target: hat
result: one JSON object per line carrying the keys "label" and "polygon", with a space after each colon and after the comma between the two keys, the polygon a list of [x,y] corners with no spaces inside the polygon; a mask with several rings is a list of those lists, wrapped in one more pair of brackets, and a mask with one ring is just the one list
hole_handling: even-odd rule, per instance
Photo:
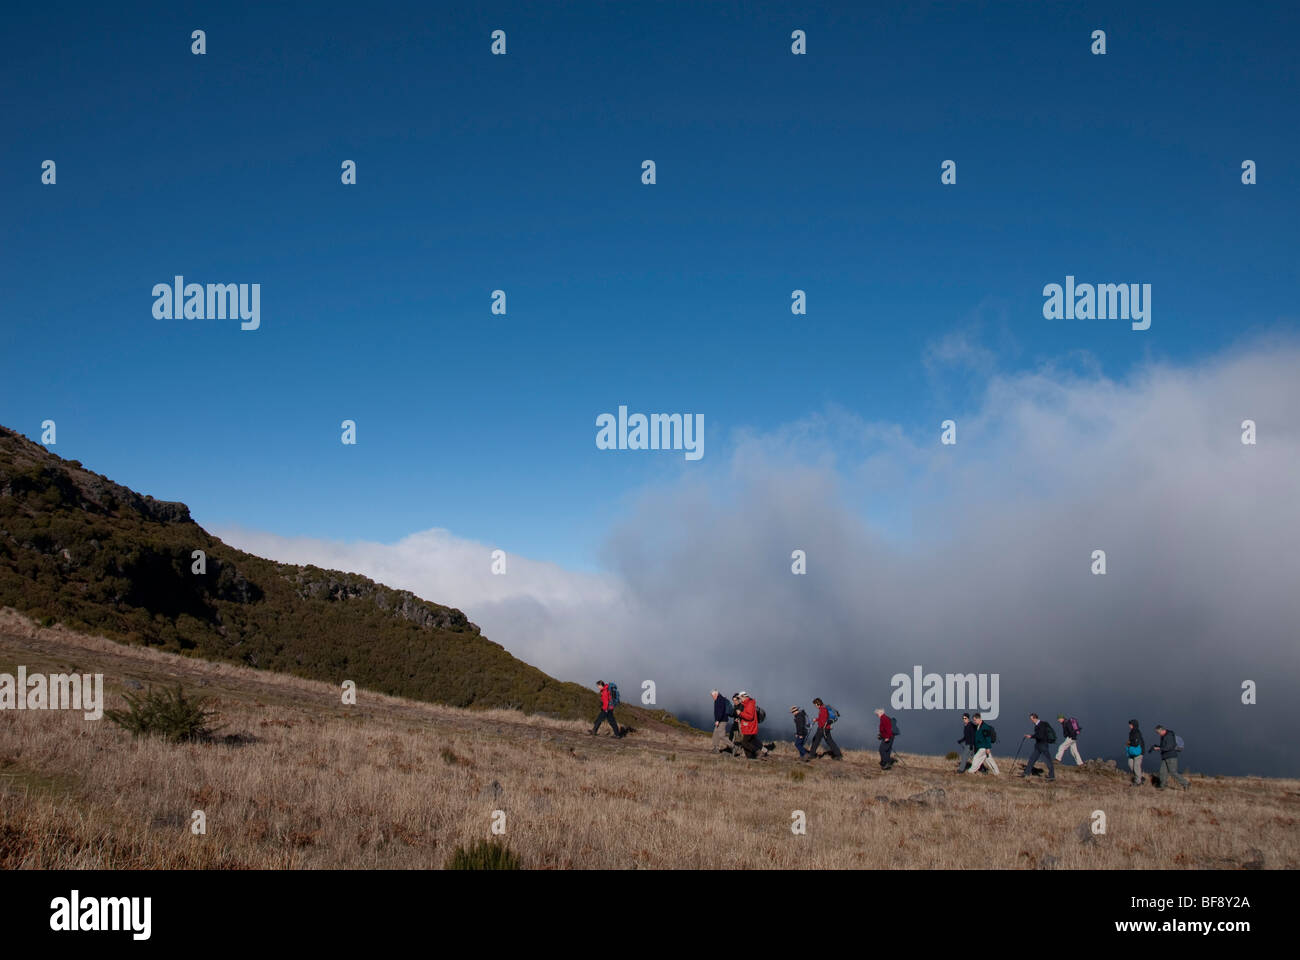
{"label": "hat", "polygon": [[736,695],[743,699],[749,696],[747,692],[742,690]]}
{"label": "hat", "polygon": [[797,705],[793,705],[790,709],[792,713],[797,712],[799,708],[798,707]]}

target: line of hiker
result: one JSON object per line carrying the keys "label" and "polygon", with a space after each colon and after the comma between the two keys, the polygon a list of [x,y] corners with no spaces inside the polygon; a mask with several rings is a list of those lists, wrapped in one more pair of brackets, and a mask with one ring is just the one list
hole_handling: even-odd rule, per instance
{"label": "line of hiker", "polygon": [[[710,750],[751,759],[767,758],[775,749],[775,742],[761,742],[758,727],[767,720],[765,711],[747,691],[737,691],[728,700],[716,688],[710,692],[715,714]],[[1055,765],[1069,752],[1079,767],[1085,764],[1078,746],[1082,728],[1077,718],[1061,713],[1056,716],[1062,733],[1054,755],[1051,747],[1059,741],[1053,726],[1035,713],[1030,713],[1031,732],[1025,734],[1014,759],[1029,741],[1033,747],[1019,776],[1025,779],[1037,773],[1038,760],[1046,762],[1048,783],[1055,780]],[[1142,765],[1147,752],[1160,751],[1160,764],[1155,774],[1156,786],[1164,790],[1171,779],[1187,790],[1191,783],[1178,772],[1178,761],[1184,745],[1182,739],[1161,723],[1154,727],[1160,738],[1148,751],[1136,718],[1128,722],[1126,753],[1133,787],[1146,783]],[[997,741],[997,730],[977,712],[961,714],[963,729],[959,741],[957,773],[1001,775],[992,750]],[[808,743],[808,713],[796,704],[789,707],[794,725],[794,744],[801,762],[828,756],[839,761],[844,758],[830,731],[841,714],[818,697],[811,702],[817,709],[813,739]],[[890,770],[898,761],[892,751],[899,732],[898,718],[888,716],[883,708],[875,708],[881,770]],[[598,681],[602,707],[591,732],[595,736],[602,722],[608,723],[614,736],[620,738],[626,733],[614,718],[613,709],[620,703],[617,685]]]}
{"label": "line of hiker", "polygon": [[721,752],[755,759],[768,756],[775,748],[775,742],[765,743],[759,739],[759,725],[766,720],[766,712],[746,690],[734,693],[729,700],[716,689],[711,691],[714,707],[714,725],[711,748],[714,752]]}
{"label": "line of hiker", "polygon": [[[766,758],[775,750],[775,742],[762,742],[759,735],[759,725],[766,721],[766,712],[748,692],[743,690],[733,694],[729,700],[716,689],[710,692],[714,709],[714,726],[711,744],[712,751],[755,759]],[[807,714],[797,707],[791,707],[795,722],[795,745],[801,759],[807,759],[811,753],[804,747],[807,733]],[[828,746],[838,755],[838,749],[828,737],[829,725],[823,708],[818,720],[819,730],[813,742],[812,752],[816,752],[816,747],[826,730]]]}
{"label": "line of hiker", "polygon": [[[1032,730],[1025,734],[1016,758],[1027,740],[1032,742],[1032,750],[1019,776],[1025,778],[1037,773],[1036,765],[1040,757],[1047,765],[1047,782],[1055,781],[1054,761],[1061,762],[1067,749],[1080,767],[1084,762],[1077,746],[1082,730],[1078,719],[1061,714],[1057,716],[1062,735],[1054,756],[1050,748],[1058,739],[1052,725],[1032,712],[1029,716]],[[1156,774],[1156,785],[1163,790],[1171,778],[1186,790],[1191,783],[1178,772],[1178,758],[1183,748],[1183,740],[1163,725],[1155,726],[1161,740],[1147,751],[1137,720],[1131,719],[1125,749],[1133,787],[1145,783],[1142,766],[1145,753],[1160,750],[1161,762]],[[968,714],[962,715],[963,730],[957,744],[963,749],[958,756],[957,772],[976,773],[990,769],[996,775],[1001,773],[992,756],[992,747],[997,741],[996,730],[977,713]]]}
{"label": "line of hiker", "polygon": [[[761,743],[757,727],[767,719],[765,713],[748,692],[741,691],[733,695],[730,702],[715,689],[710,692],[714,708],[714,728],[711,743],[712,751],[746,756],[752,759],[767,756],[775,749],[775,743]],[[794,743],[799,759],[805,763],[821,757],[842,760],[843,755],[832,734],[832,727],[841,718],[835,708],[818,697],[811,701],[816,710],[812,740],[808,742],[808,712],[796,704],[789,709],[794,725]],[[897,720],[886,715],[883,708],[876,708],[881,770],[890,770],[898,762],[892,753],[898,730]],[[740,741],[736,741],[736,726],[739,727]]]}

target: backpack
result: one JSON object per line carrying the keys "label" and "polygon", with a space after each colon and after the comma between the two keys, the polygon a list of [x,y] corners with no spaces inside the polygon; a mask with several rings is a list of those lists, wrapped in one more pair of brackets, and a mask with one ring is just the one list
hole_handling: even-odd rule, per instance
{"label": "backpack", "polygon": [[1176,751],[1180,753],[1184,750],[1184,742],[1182,737],[1176,734],[1175,735],[1176,747]]}
{"label": "backpack", "polygon": [[987,730],[988,739],[991,744],[997,742],[997,734],[995,728],[989,723],[985,722],[982,726]]}
{"label": "backpack", "polygon": [[1053,728],[1049,723],[1047,731],[1048,735],[1047,742],[1050,743],[1054,743],[1057,741],[1057,737]]}
{"label": "backpack", "polygon": [[837,722],[840,718],[840,714],[831,705],[826,705],[828,717],[828,725]]}
{"label": "backpack", "polygon": [[608,683],[607,688],[610,692],[610,708],[611,710],[620,703],[619,691],[616,683]]}
{"label": "backpack", "polygon": [[891,728],[893,737],[896,738],[900,733],[898,721],[896,717],[890,717]]}
{"label": "backpack", "polygon": [[766,721],[766,714],[764,710],[760,705],[756,709],[756,714],[757,722],[761,724]]}
{"label": "backpack", "polygon": [[1077,739],[1081,732],[1081,728],[1077,719],[1071,716],[1068,720],[1068,727],[1071,731],[1072,738]]}

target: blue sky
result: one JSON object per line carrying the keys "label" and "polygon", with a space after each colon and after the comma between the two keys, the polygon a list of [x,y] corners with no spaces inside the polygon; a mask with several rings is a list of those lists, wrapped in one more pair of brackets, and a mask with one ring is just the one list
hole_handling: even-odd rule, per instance
{"label": "blue sky", "polygon": [[[1256,333],[1296,324],[1296,8],[1272,3],[1240,13],[1219,4],[559,4],[247,5],[33,5],[7,12],[0,50],[3,86],[0,199],[0,422],[35,437],[44,418],[58,422],[57,452],[160,499],[183,499],[209,529],[235,524],[279,535],[388,542],[432,526],[576,569],[596,569],[604,532],[639,488],[718,463],[735,430],[769,431],[832,406],[900,427],[921,442],[937,438],[938,422],[973,403],[982,379],[959,365],[926,366],[926,352],[956,333],[999,370],[1014,373],[1084,350],[1113,378],[1151,359],[1191,364]],[[707,456],[697,465],[674,453],[613,454],[595,449],[595,417],[625,404],[633,411],[704,413]],[[1152,329],[1134,333],[1124,321],[1044,321],[1041,288],[1066,276],[1153,285]],[[180,273],[193,282],[260,282],[262,329],[244,333],[230,320],[155,320],[150,289]],[[807,290],[808,316],[790,315],[790,290]],[[508,316],[489,314],[491,290],[507,291]],[[491,30],[507,31],[508,55],[489,55]],[[339,443],[342,419],[358,422],[359,444]],[[808,55],[790,55],[790,32],[807,31]],[[958,184],[940,185],[940,162],[957,161]],[[1242,160],[1257,161],[1259,184],[1240,184]],[[1107,55],[1088,53],[1095,28],[1107,30]],[[207,55],[189,53],[194,28],[207,31]],[[358,185],[339,183],[345,159],[357,161]],[[44,159],[57,161],[57,185],[40,184]],[[639,182],[644,159],[657,162],[657,184]]]}

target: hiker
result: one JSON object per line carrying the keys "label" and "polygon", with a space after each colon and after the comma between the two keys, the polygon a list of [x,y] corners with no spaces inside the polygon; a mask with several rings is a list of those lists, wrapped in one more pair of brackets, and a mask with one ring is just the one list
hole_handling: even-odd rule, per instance
{"label": "hiker", "polygon": [[969,714],[962,713],[963,731],[962,736],[957,742],[964,753],[964,758],[959,752],[957,772],[962,773],[971,765],[976,750],[975,743],[976,726],[972,722]]}
{"label": "hiker", "polygon": [[984,722],[980,713],[974,713],[972,719],[972,724],[974,728],[973,743],[975,749],[970,766],[966,772],[970,774],[977,773],[986,762],[995,775],[1000,775],[1000,770],[991,754],[992,745],[996,742],[996,732],[992,726]]}
{"label": "hiker", "polygon": [[761,756],[765,756],[770,752],[768,747],[760,742],[758,737],[759,719],[759,709],[756,701],[745,691],[741,691],[738,695],[742,704],[738,713],[741,739],[737,749],[741,750],[748,759],[755,759]]}
{"label": "hiker", "polygon": [[727,735],[728,722],[730,714],[728,701],[720,695],[719,691],[715,689],[711,691],[714,711],[714,726],[711,744],[713,752],[730,751],[730,745],[727,741]]}
{"label": "hiker", "polygon": [[1077,739],[1081,731],[1077,719],[1073,718],[1067,718],[1063,713],[1057,718],[1062,730],[1063,738],[1055,757],[1056,762],[1061,762],[1068,747],[1078,766],[1082,766],[1083,762],[1077,747]]}
{"label": "hiker", "polygon": [[807,733],[807,716],[805,711],[795,705],[790,708],[795,727],[795,745],[800,759],[804,758],[808,751],[804,749]]}
{"label": "hiker", "polygon": [[1020,776],[1024,778],[1031,776],[1035,764],[1039,756],[1043,757],[1047,764],[1048,770],[1047,782],[1054,781],[1055,777],[1053,760],[1048,745],[1055,739],[1055,735],[1048,723],[1041,721],[1036,713],[1030,713],[1030,719],[1034,726],[1033,732],[1025,735],[1025,739],[1034,739],[1034,749]]}
{"label": "hiker", "polygon": [[1130,719],[1129,724],[1129,731],[1126,748],[1129,767],[1133,775],[1131,785],[1138,786],[1145,782],[1142,767],[1145,750],[1145,740],[1139,728],[1138,719]]}
{"label": "hiker", "polygon": [[815,721],[817,728],[810,746],[808,756],[803,758],[804,762],[818,758],[817,750],[822,741],[825,741],[829,754],[836,760],[842,760],[842,753],[831,737],[830,729],[833,723],[828,708],[820,698],[815,698],[812,703],[818,707],[818,713]]}
{"label": "hiker", "polygon": [[740,694],[738,691],[731,696],[728,714],[729,722],[728,720],[727,734],[728,740],[733,746],[737,743],[739,736],[739,712],[741,704]]}
{"label": "hiker", "polygon": [[891,755],[894,738],[894,733],[891,719],[885,715],[883,708],[876,708],[874,712],[879,717],[879,725],[878,738],[881,742],[879,749],[881,770],[889,770],[895,762]]}
{"label": "hiker", "polygon": [[1165,789],[1169,777],[1173,778],[1185,789],[1190,788],[1190,782],[1178,773],[1178,759],[1180,751],[1177,742],[1177,734],[1160,724],[1156,724],[1155,729],[1160,738],[1159,742],[1150,748],[1152,752],[1158,748],[1161,753],[1161,763],[1156,776],[1156,786],[1161,789]]}
{"label": "hiker", "polygon": [[601,711],[596,720],[591,732],[593,736],[597,734],[601,721],[607,721],[615,737],[620,739],[623,735],[613,714],[614,700],[614,695],[612,687],[603,681],[598,681],[597,686],[600,691]]}

